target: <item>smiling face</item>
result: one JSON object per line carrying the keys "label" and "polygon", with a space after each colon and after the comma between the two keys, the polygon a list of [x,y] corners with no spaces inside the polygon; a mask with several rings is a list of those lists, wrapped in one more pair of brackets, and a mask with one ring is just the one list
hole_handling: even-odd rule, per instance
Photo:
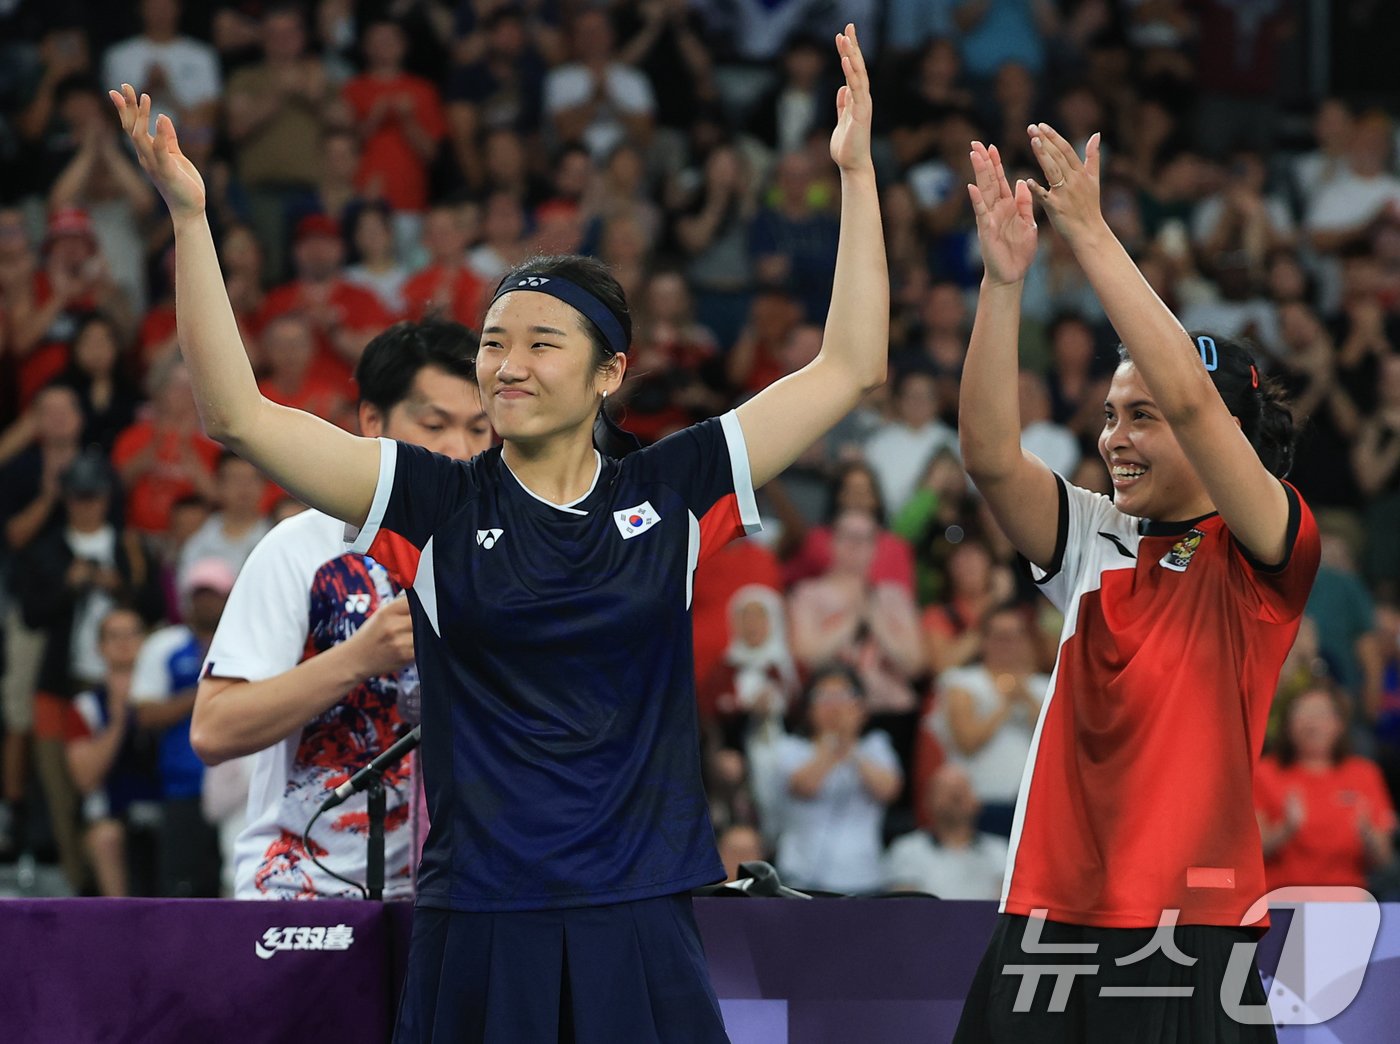
{"label": "smiling face", "polygon": [[1214,509],[1200,481],[1132,362],[1121,364],[1115,372],[1105,404],[1105,424],[1098,441],[1099,452],[1108,467],[1113,486],[1115,506],[1129,515],[1161,521],[1178,521],[1207,515]]}
{"label": "smiling face", "polygon": [[477,359],[477,376],[485,408],[498,434],[507,442],[534,443],[559,437],[591,440],[592,427],[603,394],[617,391],[626,367],[626,356],[616,355],[600,368],[585,319],[577,310],[555,297],[521,289],[503,295],[488,309]]}

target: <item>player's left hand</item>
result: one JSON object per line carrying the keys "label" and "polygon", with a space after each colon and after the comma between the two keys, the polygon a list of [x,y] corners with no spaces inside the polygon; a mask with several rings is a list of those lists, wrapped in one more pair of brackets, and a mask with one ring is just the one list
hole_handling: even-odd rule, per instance
{"label": "player's left hand", "polygon": [[1028,126],[1033,151],[1045,177],[1045,186],[1033,180],[1029,182],[1033,193],[1046,211],[1055,227],[1073,245],[1076,236],[1103,221],[1100,205],[1100,136],[1097,132],[1089,139],[1082,162],[1072,145],[1048,124],[1040,123]]}
{"label": "player's left hand", "polygon": [[837,122],[830,141],[830,155],[843,172],[873,171],[870,146],[871,138],[872,110],[869,76],[853,23],[848,23],[844,32],[835,37],[845,81],[836,96]]}

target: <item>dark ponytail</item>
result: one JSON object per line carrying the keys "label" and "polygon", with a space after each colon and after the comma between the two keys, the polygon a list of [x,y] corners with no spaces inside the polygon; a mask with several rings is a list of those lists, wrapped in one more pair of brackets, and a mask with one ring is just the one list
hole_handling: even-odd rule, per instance
{"label": "dark ponytail", "polygon": [[1257,436],[1250,439],[1266,468],[1277,477],[1284,478],[1293,466],[1298,430],[1287,394],[1281,382],[1273,378],[1264,378],[1259,389],[1261,405]]}
{"label": "dark ponytail", "polygon": [[[1213,383],[1231,414],[1240,421],[1241,429],[1267,470],[1279,478],[1285,477],[1292,468],[1297,429],[1286,392],[1280,383],[1259,373],[1252,347],[1247,340],[1229,338],[1202,331],[1192,331],[1189,335],[1193,348],[1199,353]],[[1124,345],[1119,345],[1120,361],[1132,361]]]}

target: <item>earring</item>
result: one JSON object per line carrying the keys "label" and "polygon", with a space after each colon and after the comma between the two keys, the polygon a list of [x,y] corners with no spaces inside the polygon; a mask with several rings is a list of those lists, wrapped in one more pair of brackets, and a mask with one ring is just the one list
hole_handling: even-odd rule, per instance
{"label": "earring", "polygon": [[609,394],[607,390],[602,391],[602,398],[605,400]]}

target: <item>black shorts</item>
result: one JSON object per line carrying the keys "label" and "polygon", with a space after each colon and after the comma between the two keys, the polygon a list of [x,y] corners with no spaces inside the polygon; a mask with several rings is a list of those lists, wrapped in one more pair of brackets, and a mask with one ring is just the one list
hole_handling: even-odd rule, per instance
{"label": "black shorts", "polygon": [[[1256,934],[1243,928],[1179,924],[1170,933],[1181,958],[1175,959],[1153,944],[1156,928],[1096,928],[1041,921],[1040,946],[1073,945],[1093,948],[1092,952],[1050,953],[1025,951],[1023,944],[1030,917],[1002,914],[974,978],[954,1040],[956,1044],[1023,1044],[1097,1044],[1120,1041],[1146,1044],[1277,1044],[1273,1023],[1243,1024],[1230,1017],[1221,1001],[1221,988],[1234,945],[1256,941]],[[1268,1002],[1253,954],[1235,1004],[1260,1007]],[[1037,974],[1023,971],[1032,966],[1057,966]],[[1179,962],[1183,958],[1196,958],[1189,967]],[[1120,966],[1117,959],[1134,958]]]}

